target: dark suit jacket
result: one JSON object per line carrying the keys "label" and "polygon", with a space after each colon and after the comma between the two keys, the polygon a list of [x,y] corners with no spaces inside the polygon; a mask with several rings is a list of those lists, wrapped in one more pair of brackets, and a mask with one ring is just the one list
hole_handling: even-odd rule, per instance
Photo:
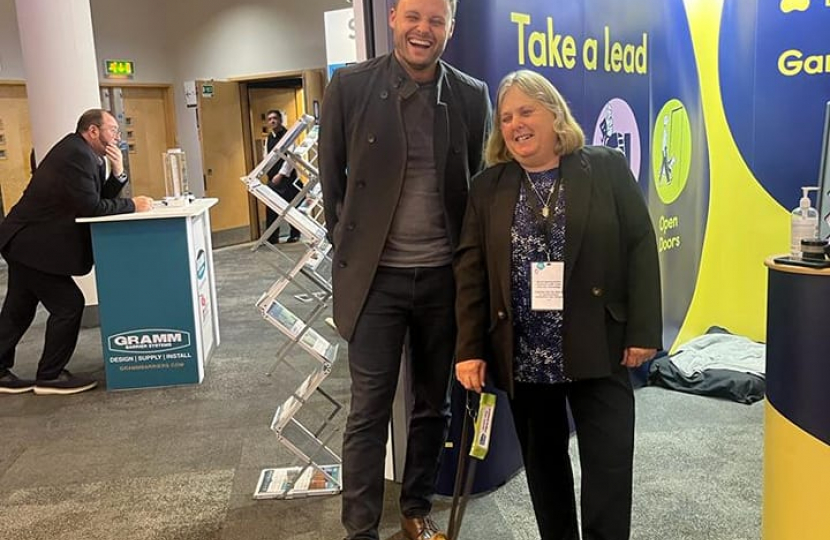
{"label": "dark suit jacket", "polygon": [[[560,159],[560,172],[565,183],[566,219],[565,257],[565,294],[563,340],[566,375],[573,379],[603,377],[618,369],[625,347],[661,348],[662,336],[661,292],[655,234],[644,199],[621,153],[604,147],[586,147]],[[512,394],[514,338],[510,280],[511,272],[511,228],[523,171],[515,161],[490,167],[474,178],[460,243],[454,262],[457,287],[456,315],[458,323],[457,360],[484,359],[497,385]]]}
{"label": "dark suit jacket", "polygon": [[[377,269],[402,189],[407,152],[407,144],[398,94],[407,81],[403,70],[391,54],[336,71],[326,91],[320,121],[319,160],[327,229],[335,247],[333,269],[334,317],[338,330],[345,339],[350,339]],[[449,239],[453,248],[457,245],[466,201],[470,176],[481,169],[483,147],[490,122],[491,109],[486,84],[440,62],[437,87],[438,97],[434,128],[434,147],[439,186],[443,196]]]}
{"label": "dark suit jacket", "polygon": [[5,258],[47,273],[62,275],[83,275],[89,272],[93,262],[89,225],[75,223],[75,218],[134,212],[133,200],[116,198],[124,185],[112,176],[105,181],[101,159],[80,135],[72,133],[66,136],[51,149],[37,168],[21,198],[0,226],[0,248]]}
{"label": "dark suit jacket", "polygon": [[[266,141],[266,153],[270,153],[279,141],[285,134],[288,130],[282,125],[279,130],[275,133],[273,131],[268,134]],[[280,159],[267,171],[267,177],[269,181],[273,179],[273,177],[277,175],[284,162],[284,159]]]}
{"label": "dark suit jacket", "polygon": [[[281,180],[279,184],[271,184],[272,189],[283,198],[290,202],[299,193],[300,189],[295,186],[294,182],[297,177],[297,172],[293,168],[288,177]],[[266,149],[269,153],[284,135],[287,131],[286,127],[281,126],[277,133],[271,132],[268,136],[266,143]],[[267,177],[270,183],[277,176],[285,161],[281,158],[268,170]]]}

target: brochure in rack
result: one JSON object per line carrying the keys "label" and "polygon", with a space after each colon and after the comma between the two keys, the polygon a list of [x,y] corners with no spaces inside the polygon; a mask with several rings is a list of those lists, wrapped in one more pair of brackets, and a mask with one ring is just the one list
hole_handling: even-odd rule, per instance
{"label": "brochure in rack", "polygon": [[[318,469],[312,466],[306,467],[304,471],[300,466],[264,469],[261,472],[254,495],[254,499],[288,499],[322,495],[338,494],[341,490],[341,464],[335,465],[321,465]],[[328,478],[326,473],[335,480]]]}

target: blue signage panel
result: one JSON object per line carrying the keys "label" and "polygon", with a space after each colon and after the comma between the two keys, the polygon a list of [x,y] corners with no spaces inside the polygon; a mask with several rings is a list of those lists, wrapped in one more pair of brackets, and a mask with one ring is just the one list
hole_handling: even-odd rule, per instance
{"label": "blue signage panel", "polygon": [[108,389],[120,389],[180,385],[200,382],[191,278],[191,263],[187,245],[187,219],[159,219],[153,220],[93,223],[93,243],[96,256],[96,272],[100,309],[102,339]]}
{"label": "blue signage panel", "polygon": [[[830,100],[830,44],[827,37],[830,26],[830,5],[824,0],[790,0],[747,2],[743,0],[725,0],[720,32],[720,76],[723,104],[732,133],[744,159],[761,185],[786,209],[797,207],[801,192],[799,186],[818,186],[825,104]],[[757,28],[748,25],[746,21],[757,21]]]}
{"label": "blue signage panel", "polygon": [[655,0],[633,3],[614,0],[587,0],[583,2],[515,1],[483,0],[459,3],[456,29],[445,56],[447,61],[489,83],[494,101],[500,80],[509,72],[527,68],[542,74],[552,82],[564,96],[586,135],[586,143],[616,148],[624,154],[648,201],[658,239],[663,280],[665,342],[668,346],[676,339],[691,302],[700,265],[709,201],[709,156],[698,74],[689,25],[682,0]]}

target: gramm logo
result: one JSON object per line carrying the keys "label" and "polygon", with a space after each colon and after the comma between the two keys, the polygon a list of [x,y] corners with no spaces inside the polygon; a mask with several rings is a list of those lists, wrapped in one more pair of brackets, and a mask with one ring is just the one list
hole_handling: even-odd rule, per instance
{"label": "gramm logo", "polygon": [[160,351],[172,351],[189,347],[191,343],[189,331],[170,329],[140,329],[109,336],[108,341],[108,346],[111,352],[133,353],[140,352],[144,353]]}

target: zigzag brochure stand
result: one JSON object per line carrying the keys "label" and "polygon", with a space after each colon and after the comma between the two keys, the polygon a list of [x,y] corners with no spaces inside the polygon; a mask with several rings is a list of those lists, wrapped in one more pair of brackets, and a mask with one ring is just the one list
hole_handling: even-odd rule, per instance
{"label": "zigzag brochure stand", "polygon": [[[242,178],[250,193],[277,213],[278,218],[256,243],[254,249],[265,246],[289,259],[289,255],[273,246],[266,240],[281,221],[286,221],[298,229],[306,249],[293,263],[289,271],[277,268],[281,276],[259,299],[256,305],[263,317],[287,338],[277,351],[276,359],[268,374],[277,373],[282,377],[299,376],[303,381],[276,409],[270,426],[278,441],[296,456],[295,464],[287,467],[262,469],[253,495],[254,499],[287,499],[340,493],[342,487],[341,460],[338,454],[329,447],[329,442],[336,433],[332,421],[343,406],[320,386],[329,374],[337,357],[339,345],[329,341],[312,327],[329,308],[332,292],[330,280],[331,247],[325,237],[325,229],[318,220],[321,215],[317,169],[310,163],[316,159],[316,127],[313,117],[305,116],[294,124],[276,146],[248,176]],[[292,201],[286,201],[260,180],[279,158],[289,161],[306,180],[298,196]],[[322,397],[324,405],[323,419],[319,417],[320,407],[316,407],[317,417],[304,413],[303,406],[316,396]],[[283,300],[289,286],[302,292],[294,296],[302,303],[292,311]],[[313,359],[312,367],[298,366],[297,355],[287,355],[298,348]],[[298,138],[304,131],[311,131],[301,143],[295,144]]]}
{"label": "zigzag brochure stand", "polygon": [[[267,240],[283,221],[289,222],[304,234],[303,228],[295,224],[296,215],[290,217],[288,210],[293,208],[313,220],[319,225],[322,221],[321,191],[319,185],[319,177],[317,168],[314,164],[317,156],[317,139],[318,127],[313,116],[304,114],[286,133],[248,176],[242,178],[251,193],[276,212],[277,217],[255,243],[252,249],[256,250],[264,245],[272,246]],[[297,186],[300,192],[289,202],[272,191],[262,180],[281,158],[293,166],[298,173]],[[271,198],[270,205],[264,198]],[[299,178],[305,178],[306,182],[300,182]],[[298,142],[303,133],[305,138]],[[271,192],[270,197],[265,191]]]}

